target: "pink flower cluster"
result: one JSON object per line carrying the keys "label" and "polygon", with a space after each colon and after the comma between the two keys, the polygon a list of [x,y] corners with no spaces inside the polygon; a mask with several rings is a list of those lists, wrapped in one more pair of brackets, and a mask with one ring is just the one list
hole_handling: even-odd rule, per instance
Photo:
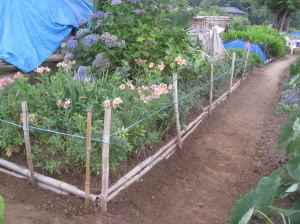
{"label": "pink flower cluster", "polygon": [[[116,106],[120,104],[124,102],[120,99],[122,98],[116,98],[113,100],[112,107],[116,108],[114,107],[118,107]],[[106,108],[110,108],[111,107],[111,103],[110,100],[105,100],[104,103],[104,107]]]}
{"label": "pink flower cluster", "polygon": [[139,59],[134,59],[135,62],[142,63],[147,63],[147,60],[145,60],[138,58]]}
{"label": "pink flower cluster", "polygon": [[131,82],[127,82],[125,86],[125,84],[120,85],[119,88],[123,90],[126,89],[134,90],[136,88],[134,86]]}
{"label": "pink flower cluster", "polygon": [[57,63],[57,65],[55,66],[63,68],[64,70],[69,71],[72,66],[73,65],[77,62],[74,60],[72,61],[64,61]]}
{"label": "pink flower cluster", "polygon": [[64,108],[68,108],[70,106],[71,102],[70,98],[65,98],[65,101],[59,100],[58,99],[57,105],[59,106],[63,106]]}
{"label": "pink flower cluster", "polygon": [[13,79],[17,79],[23,74],[19,71],[16,73],[15,73],[12,80],[11,78],[7,77],[5,77],[1,79],[0,80],[0,90],[5,88],[3,87],[8,84],[10,84],[14,82],[14,80]]}
{"label": "pink flower cluster", "polygon": [[172,85],[169,85],[162,83],[160,85],[156,85],[156,84],[150,86],[150,88],[148,87],[143,86],[141,87],[137,87],[138,92],[140,96],[140,100],[141,100],[145,103],[147,103],[152,100],[160,98],[161,95],[166,94],[168,93],[171,88],[172,90]]}
{"label": "pink flower cluster", "polygon": [[180,65],[187,65],[187,64],[186,60],[185,60],[180,57],[176,57],[174,60],[174,62],[175,62]]}
{"label": "pink flower cluster", "polygon": [[50,68],[48,67],[39,67],[34,70],[34,71],[38,73],[50,72]]}

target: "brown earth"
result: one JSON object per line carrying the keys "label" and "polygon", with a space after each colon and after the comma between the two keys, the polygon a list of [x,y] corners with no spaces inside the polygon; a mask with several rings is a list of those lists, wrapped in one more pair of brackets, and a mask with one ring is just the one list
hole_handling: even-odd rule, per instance
{"label": "brown earth", "polygon": [[[175,224],[224,224],[228,221],[232,207],[247,192],[255,187],[261,177],[267,175],[284,161],[284,153],[276,151],[279,134],[282,127],[288,118],[287,114],[275,115],[275,107],[282,91],[282,86],[286,79],[289,65],[296,59],[297,55],[288,55],[260,68],[256,68],[229,98],[215,109],[211,115],[185,140],[182,150],[178,150],[169,158],[161,162],[145,175],[141,181],[135,183],[125,190],[108,204],[108,214],[103,214],[95,207],[84,208],[84,200],[71,195],[62,196],[40,188],[33,188],[29,180],[17,178],[4,173],[0,172],[0,193],[5,199],[5,224],[11,224],[51,223],[56,224],[75,223],[122,224],[141,223],[150,224],[154,223]],[[84,178],[69,177],[70,184],[84,183]],[[99,189],[100,181],[94,183],[93,188]]]}

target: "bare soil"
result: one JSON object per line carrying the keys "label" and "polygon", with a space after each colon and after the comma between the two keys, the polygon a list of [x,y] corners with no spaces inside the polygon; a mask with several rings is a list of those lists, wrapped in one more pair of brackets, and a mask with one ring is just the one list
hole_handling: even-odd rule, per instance
{"label": "bare soil", "polygon": [[[255,187],[261,177],[266,176],[284,163],[284,153],[276,150],[278,139],[282,127],[288,120],[288,114],[275,115],[275,107],[279,100],[283,85],[287,77],[289,65],[296,59],[297,55],[288,55],[260,68],[256,68],[235,92],[224,102],[217,107],[209,117],[185,140],[182,150],[178,150],[169,158],[161,162],[145,175],[141,181],[135,183],[121,193],[108,204],[108,214],[103,214],[95,206],[84,207],[84,200],[73,195],[60,195],[44,189],[32,187],[29,180],[17,178],[4,173],[0,172],[0,193],[5,199],[5,224],[12,224],[20,223],[25,224],[37,223],[42,224],[88,223],[105,224],[130,224],[141,223],[150,224],[154,223],[175,224],[224,224],[228,222],[231,210],[237,200],[241,199],[244,194]],[[68,176],[64,175],[64,179],[71,184],[75,184],[84,190],[84,176]],[[96,176],[91,190],[100,189],[100,179]]]}

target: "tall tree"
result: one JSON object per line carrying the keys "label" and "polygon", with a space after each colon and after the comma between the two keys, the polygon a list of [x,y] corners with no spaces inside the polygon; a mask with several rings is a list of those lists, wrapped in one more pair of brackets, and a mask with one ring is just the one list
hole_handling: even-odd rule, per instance
{"label": "tall tree", "polygon": [[298,11],[300,11],[300,1],[298,0],[240,0],[242,1],[251,3],[253,7],[254,6],[258,7],[265,6],[269,8],[273,15],[272,26],[273,28],[278,30],[280,32],[287,32],[290,23],[290,19],[292,14]]}

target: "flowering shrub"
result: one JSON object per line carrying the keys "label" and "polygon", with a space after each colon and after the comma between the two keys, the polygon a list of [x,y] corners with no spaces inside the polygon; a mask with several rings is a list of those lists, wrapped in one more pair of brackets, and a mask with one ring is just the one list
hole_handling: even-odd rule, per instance
{"label": "flowering shrub", "polygon": [[[202,61],[203,54],[200,50],[200,46],[195,42],[193,42],[185,30],[169,25],[168,21],[166,18],[170,13],[170,1],[166,0],[159,3],[154,1],[142,0],[138,1],[120,0],[105,0],[103,9],[105,12],[100,11],[90,16],[90,22],[78,21],[79,29],[74,36],[69,39],[67,45],[68,52],[73,54],[73,58],[68,57],[69,60],[76,59],[76,66],[87,66],[87,71],[91,74],[95,73],[100,74],[104,71],[115,71],[116,68],[124,66],[124,60],[128,63],[130,70],[130,76],[134,77],[139,74],[137,70],[140,66],[138,62],[145,63],[147,68],[155,65],[161,70],[163,74],[169,74],[172,70],[169,65],[164,63],[165,57],[171,56],[175,57],[179,54],[185,58],[192,64],[195,60]],[[136,61],[140,59],[144,61]]]}

